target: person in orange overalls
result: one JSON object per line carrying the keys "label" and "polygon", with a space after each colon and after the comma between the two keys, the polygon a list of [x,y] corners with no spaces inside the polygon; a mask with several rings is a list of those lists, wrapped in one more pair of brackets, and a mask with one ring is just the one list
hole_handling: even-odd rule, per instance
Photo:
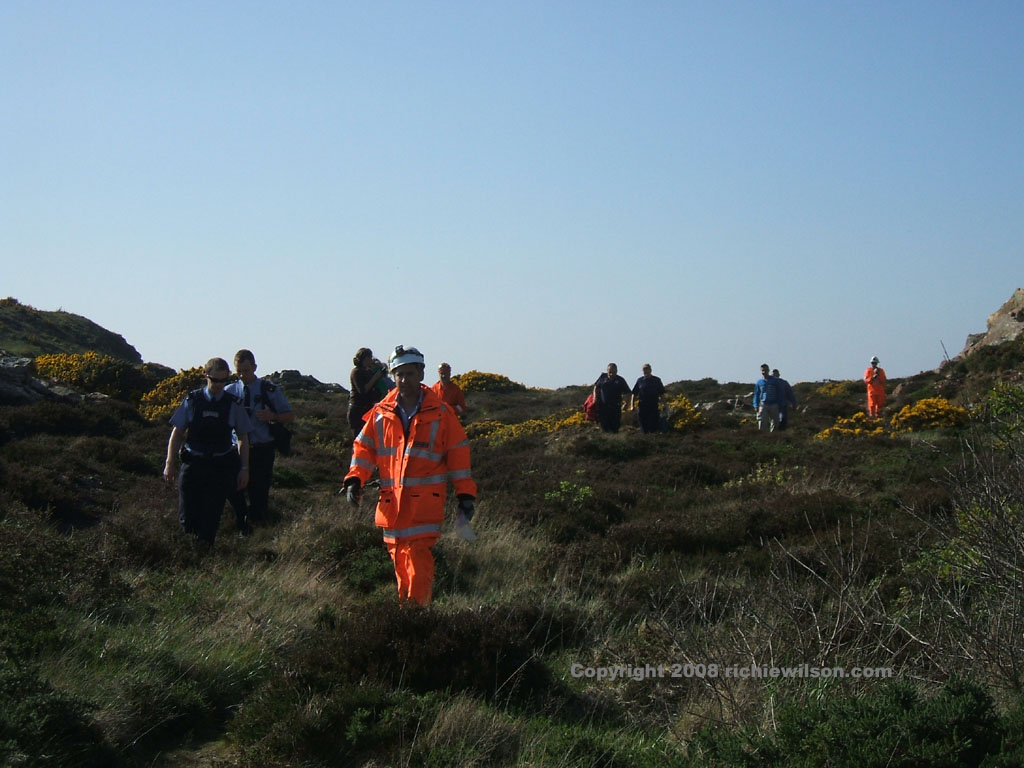
{"label": "person in orange overalls", "polygon": [[885,391],[886,373],[879,365],[879,360],[877,356],[873,356],[870,361],[870,367],[865,370],[863,377],[867,387],[868,416],[872,418],[880,418],[886,395]]}
{"label": "person in orange overalls", "polygon": [[446,362],[442,362],[438,368],[439,381],[434,384],[432,388],[441,400],[451,406],[460,418],[464,415],[467,409],[465,396],[460,386],[455,382],[451,380],[451,366]]}
{"label": "person in orange overalls", "polygon": [[462,537],[473,515],[477,487],[471,475],[469,443],[465,432],[454,411],[423,383],[425,368],[423,355],[416,348],[397,346],[389,357],[389,368],[398,386],[366,414],[364,425],[353,445],[353,455],[343,489],[350,504],[358,507],[362,489],[376,467],[380,475],[380,490],[375,517],[394,564],[400,600],[426,604],[431,603],[435,561],[430,549],[439,538],[444,517],[447,480],[452,480],[458,499],[457,529]]}

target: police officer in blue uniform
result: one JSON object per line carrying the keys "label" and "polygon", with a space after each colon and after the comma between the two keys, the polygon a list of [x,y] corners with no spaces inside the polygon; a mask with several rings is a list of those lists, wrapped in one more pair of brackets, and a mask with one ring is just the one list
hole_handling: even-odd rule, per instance
{"label": "police officer in blue uniform", "polygon": [[257,366],[253,353],[247,349],[241,349],[236,354],[234,360],[235,371],[240,379],[225,387],[228,393],[240,399],[250,420],[249,447],[250,476],[247,488],[233,493],[228,497],[236,515],[237,527],[241,535],[247,535],[251,530],[251,525],[267,523],[268,516],[268,502],[276,453],[275,442],[268,425],[274,422],[287,424],[293,421],[295,415],[281,388],[267,379],[258,379],[255,374]]}
{"label": "police officer in blue uniform", "polygon": [[[205,365],[207,386],[190,392],[169,420],[172,426],[163,477],[170,484],[177,482],[179,497],[179,520],[184,531],[212,547],[219,525],[225,501],[229,493],[245,487],[249,480],[249,419],[240,400],[224,391],[231,373],[227,362],[221,358],[212,358]],[[233,432],[238,436],[237,443],[233,442]],[[176,469],[180,454],[180,472]]]}

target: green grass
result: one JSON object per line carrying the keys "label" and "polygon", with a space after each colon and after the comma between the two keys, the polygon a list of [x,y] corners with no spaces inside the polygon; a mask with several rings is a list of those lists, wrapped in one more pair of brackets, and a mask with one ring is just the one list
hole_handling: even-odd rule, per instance
{"label": "green grass", "polygon": [[[398,607],[391,565],[372,521],[371,499],[353,511],[336,494],[349,459],[344,397],[302,397],[293,457],[277,459],[272,524],[238,540],[228,511],[213,554],[195,554],[177,529],[174,493],[158,478],[167,429],[146,424],[121,403],[0,407],[0,764],[91,766],[209,765],[630,766],[868,764],[884,751],[896,765],[926,764],[930,756],[950,764],[1012,765],[1022,726],[1011,663],[1024,648],[1008,621],[1021,607],[1006,599],[1014,573],[995,571],[1010,550],[984,560],[1015,520],[951,514],[984,500],[962,463],[960,434],[818,442],[812,434],[862,407],[862,393],[851,385],[834,397],[808,396],[787,435],[760,435],[741,413],[712,412],[707,426],[693,433],[644,436],[629,428],[611,437],[589,427],[473,444],[474,476],[480,486],[475,545],[446,533],[438,543],[434,606]],[[867,680],[588,679],[571,676],[572,665],[742,665],[753,663],[892,667],[896,685]],[[580,388],[473,395],[471,419],[527,420],[561,411],[586,395]],[[985,466],[1000,467],[1000,499],[1023,497],[1013,453],[1001,447]],[[672,385],[696,400],[722,400],[743,387],[704,380]],[[971,600],[957,601],[943,557],[973,567]],[[884,723],[893,725],[878,749],[867,753],[856,745]],[[995,447],[1018,439],[1019,430],[1003,427]],[[990,444],[980,431],[970,437],[978,449]],[[968,682],[945,686],[953,669]],[[909,382],[926,392],[939,384]]]}

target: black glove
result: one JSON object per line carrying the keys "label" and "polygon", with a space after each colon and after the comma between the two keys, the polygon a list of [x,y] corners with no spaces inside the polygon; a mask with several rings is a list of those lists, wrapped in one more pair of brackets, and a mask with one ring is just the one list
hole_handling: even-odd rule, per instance
{"label": "black glove", "polygon": [[471,521],[475,511],[473,498],[466,496],[459,496],[458,511],[462,513],[467,522]]}
{"label": "black glove", "polygon": [[347,502],[354,507],[358,507],[362,496],[360,479],[353,477],[346,480],[344,484],[344,490]]}

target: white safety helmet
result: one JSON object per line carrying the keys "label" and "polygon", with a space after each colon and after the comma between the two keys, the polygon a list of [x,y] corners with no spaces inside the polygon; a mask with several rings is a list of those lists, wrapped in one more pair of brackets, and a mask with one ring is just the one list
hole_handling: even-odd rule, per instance
{"label": "white safety helmet", "polygon": [[873,356],[870,361],[870,364],[875,365],[879,364],[879,359],[877,356]]}
{"label": "white safety helmet", "polygon": [[420,351],[414,347],[406,347],[398,344],[390,354],[388,360],[388,367],[390,372],[394,372],[396,368],[406,364],[414,363],[424,365],[425,361],[424,357]]}

